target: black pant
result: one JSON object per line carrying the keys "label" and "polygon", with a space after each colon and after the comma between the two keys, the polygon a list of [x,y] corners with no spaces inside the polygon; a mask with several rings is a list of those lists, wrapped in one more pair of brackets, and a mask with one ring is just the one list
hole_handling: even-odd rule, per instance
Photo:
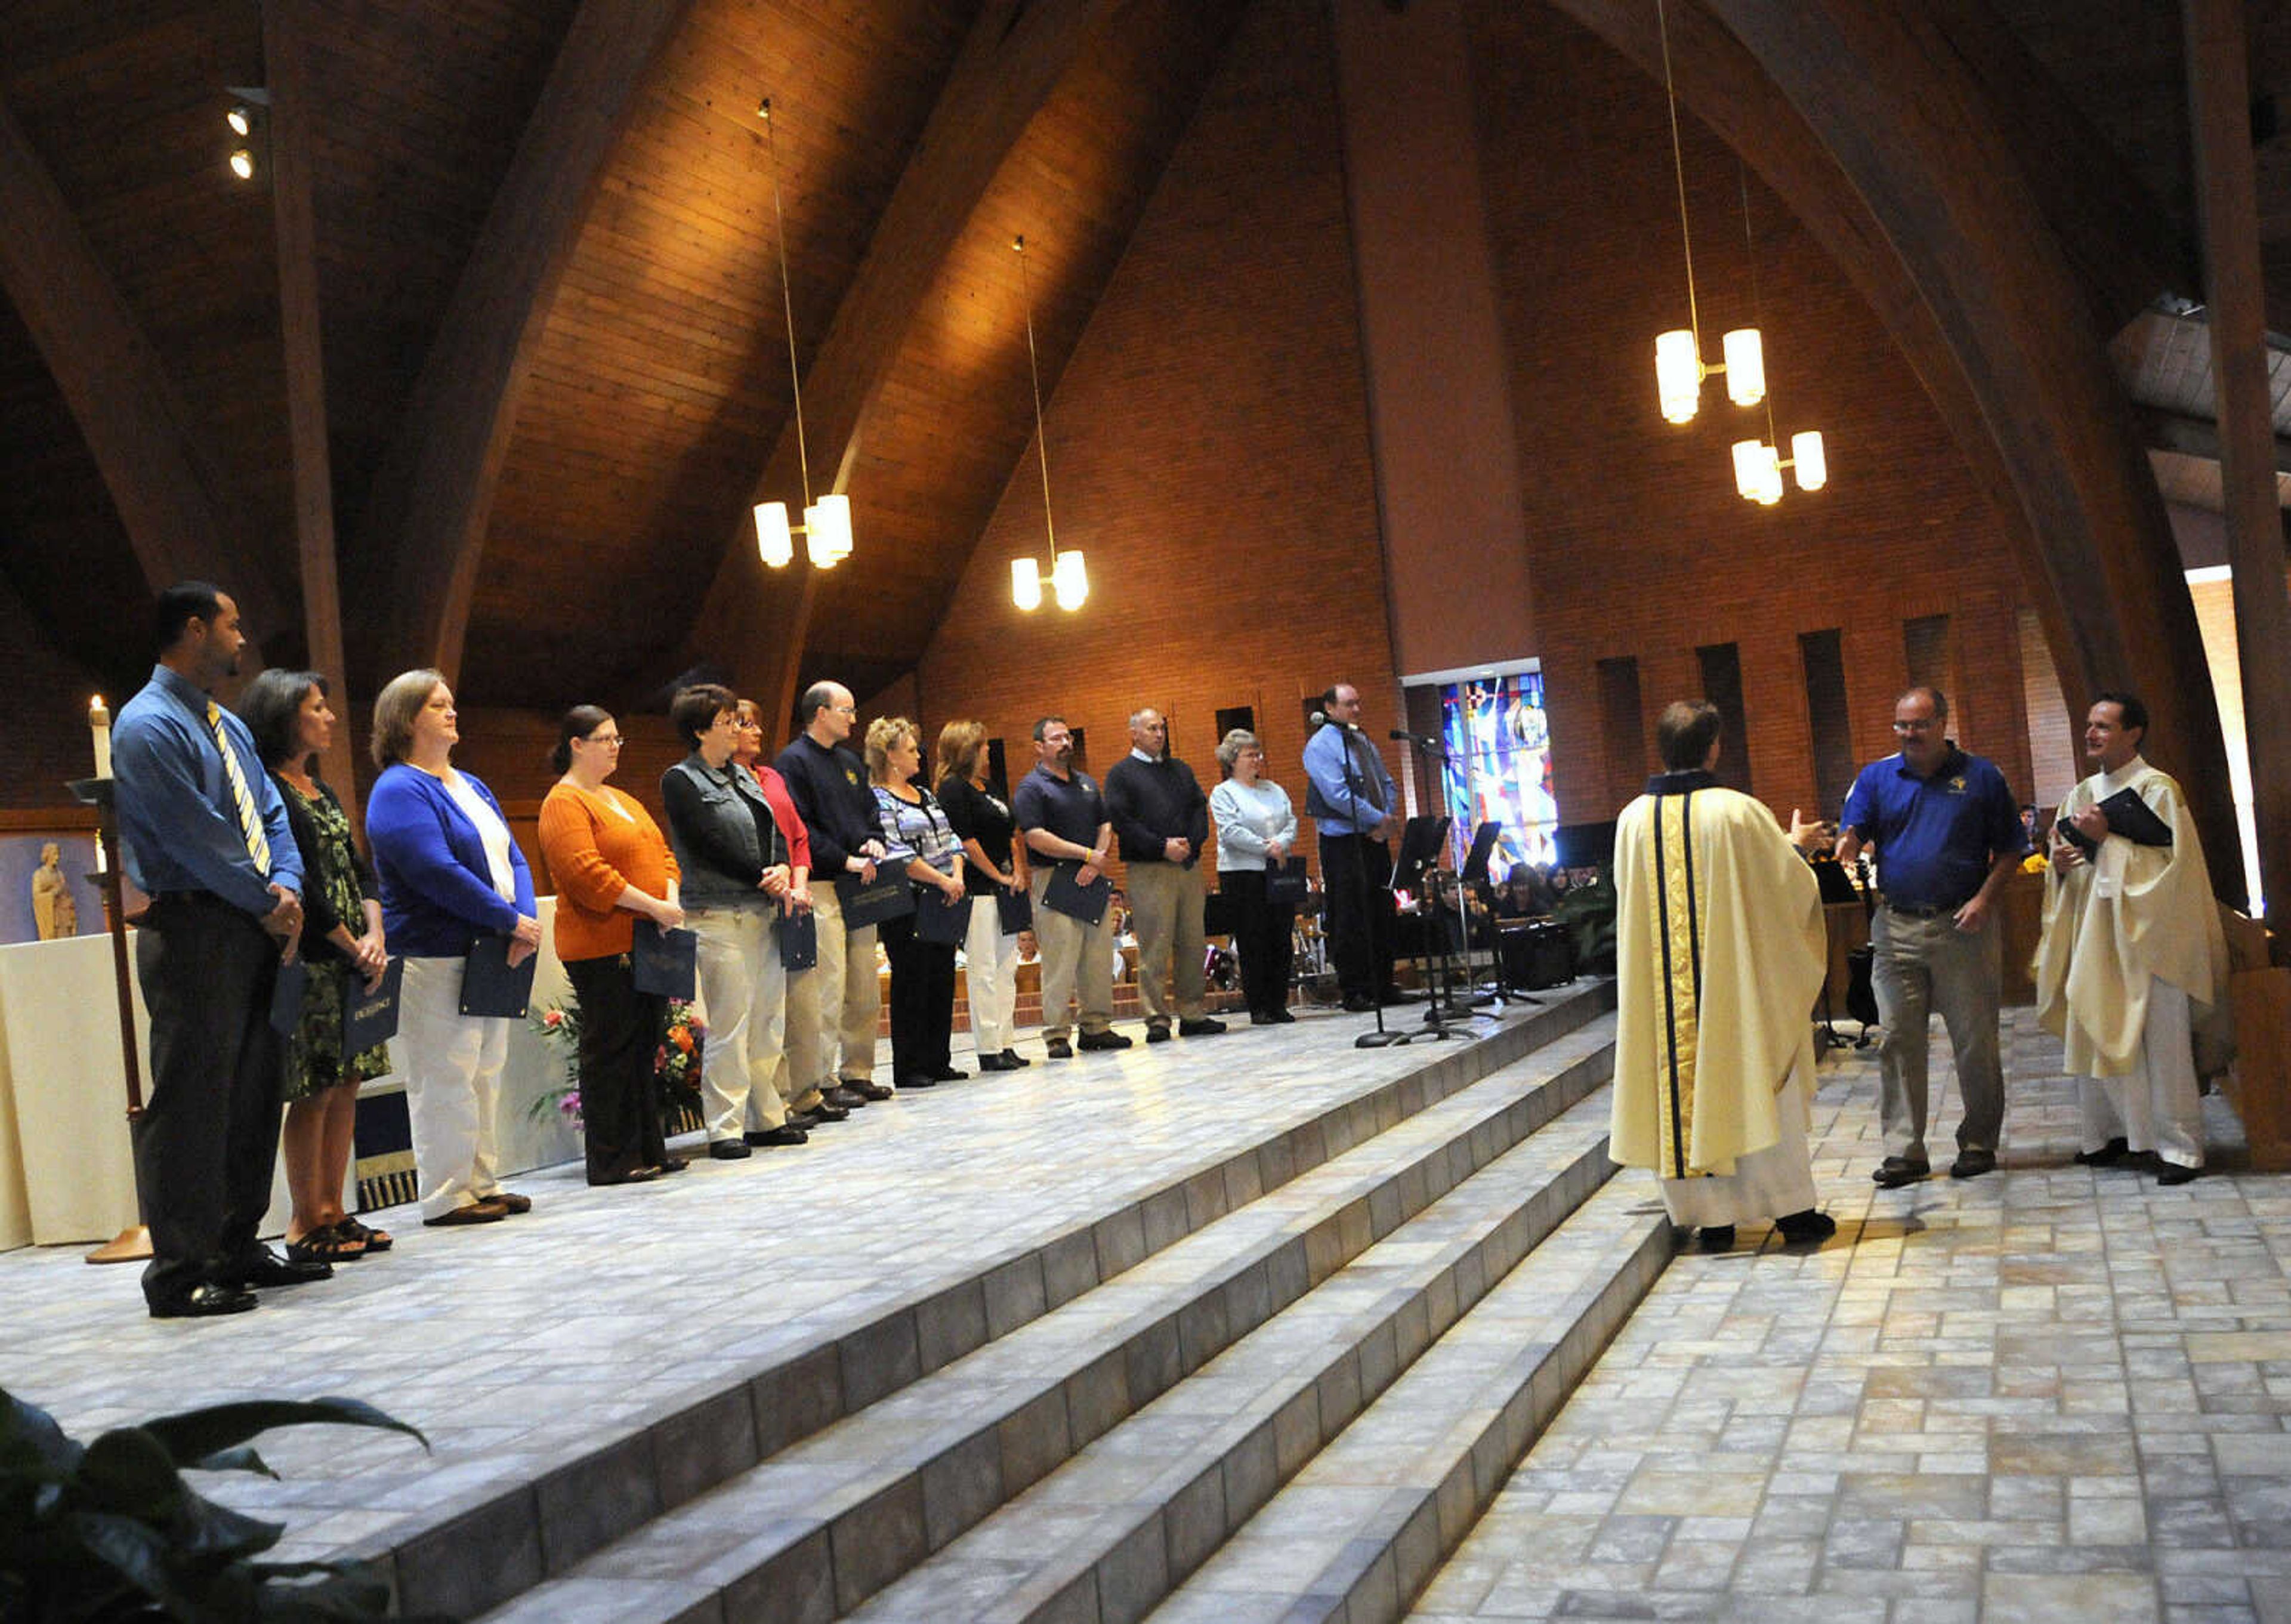
{"label": "black pant", "polygon": [[902,1083],[915,1076],[931,1077],[950,1068],[951,1036],[954,986],[954,946],[922,942],[916,937],[913,914],[882,921],[878,932],[890,966],[890,1017],[894,1081]]}
{"label": "black pant", "polygon": [[1386,843],[1363,835],[1322,835],[1318,841],[1324,889],[1328,937],[1341,991],[1347,997],[1377,995],[1392,984],[1395,929],[1393,902],[1390,891],[1391,857]]}
{"label": "black pant", "polygon": [[1270,902],[1266,896],[1266,875],[1261,871],[1226,871],[1219,875],[1220,892],[1230,899],[1234,944],[1241,962],[1241,973],[1248,1007],[1252,1014],[1270,1014],[1287,1005],[1292,954],[1293,904]]}
{"label": "black pant", "polygon": [[203,1283],[235,1282],[259,1252],[258,1226],[269,1204],[279,1138],[282,1044],[269,1018],[279,962],[279,945],[253,916],[206,893],[176,893],[155,901],[136,937],[137,969],[150,1018],[151,1098],[135,1126],[133,1147],[139,1199],[154,1251],[141,1279],[147,1299],[155,1305],[179,1300]]}
{"label": "black pant", "polygon": [[665,1025],[665,999],[637,992],[628,954],[567,962],[566,968],[578,1001],[580,1021],[578,1070],[588,1181],[592,1184],[615,1182],[640,1169],[662,1165],[666,1159],[660,1093],[654,1064]]}

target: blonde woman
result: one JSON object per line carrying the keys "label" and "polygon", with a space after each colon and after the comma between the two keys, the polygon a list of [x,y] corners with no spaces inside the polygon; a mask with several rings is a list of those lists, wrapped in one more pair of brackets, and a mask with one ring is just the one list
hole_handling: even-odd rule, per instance
{"label": "blonde woman", "polygon": [[417,669],[391,679],[376,700],[371,751],[381,773],[369,797],[366,824],[390,948],[403,958],[399,1033],[406,1061],[406,1096],[423,1222],[430,1226],[491,1223],[531,1209],[530,1198],[502,1190],[496,1176],[495,1113],[511,1019],[461,1014],[460,991],[469,953],[482,936],[507,937],[512,966],[537,952],[541,937],[530,872],[494,795],[479,780],[454,768],[450,758],[459,737],[454,695],[438,671]]}
{"label": "blonde woman", "polygon": [[[884,718],[869,725],[864,750],[887,848],[883,866],[904,869],[920,893],[934,893],[954,904],[965,898],[964,862],[961,843],[936,798],[918,782],[922,771],[919,729],[906,718]],[[879,929],[891,968],[891,1016],[894,1078],[900,1089],[928,1087],[969,1075],[950,1066],[953,988],[953,945],[921,941],[914,914],[883,921]]]}

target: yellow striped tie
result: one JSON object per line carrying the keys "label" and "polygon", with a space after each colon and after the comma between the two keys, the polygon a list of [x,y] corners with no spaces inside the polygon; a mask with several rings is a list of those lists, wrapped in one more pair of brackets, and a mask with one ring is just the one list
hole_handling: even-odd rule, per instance
{"label": "yellow striped tie", "polygon": [[243,838],[258,869],[267,878],[271,871],[270,851],[259,811],[223,724],[220,708],[210,700],[205,715],[219,745]]}

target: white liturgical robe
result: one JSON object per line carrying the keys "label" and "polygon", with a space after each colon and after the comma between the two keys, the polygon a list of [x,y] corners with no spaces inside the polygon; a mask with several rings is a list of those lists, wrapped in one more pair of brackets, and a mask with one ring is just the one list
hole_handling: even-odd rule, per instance
{"label": "white liturgical robe", "polygon": [[1620,816],[1616,837],[1618,1028],[1610,1155],[1617,1163],[1655,1170],[1673,1223],[1712,1227],[1804,1210],[1815,1203],[1805,1140],[1816,1062],[1811,1012],[1826,969],[1825,932],[1816,878],[1765,806],[1699,771],[1661,775]]}
{"label": "white liturgical robe", "polygon": [[2142,845],[2111,831],[2086,864],[2054,868],[2048,875],[2044,930],[2034,967],[2039,1023],[2063,1040],[2067,1071],[2084,1079],[2086,1151],[2119,1134],[2134,1152],[2152,1150],[2184,1166],[2201,1165],[2202,1146],[2195,1049],[2203,1048],[2209,1070],[2224,1062],[2229,1047],[2227,947],[2199,840],[2176,782],[2137,756],[2121,768],[2086,778],[2070,792],[2058,811],[2061,820],[2129,788],[2173,833],[2169,845]]}

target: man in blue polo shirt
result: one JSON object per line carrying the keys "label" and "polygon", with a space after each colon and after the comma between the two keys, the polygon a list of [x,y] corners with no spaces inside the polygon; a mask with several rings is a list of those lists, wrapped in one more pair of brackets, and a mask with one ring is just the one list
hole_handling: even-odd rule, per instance
{"label": "man in blue polo shirt", "polygon": [[2014,798],[1994,764],[1960,750],[1946,736],[1947,700],[1936,687],[1919,686],[1900,695],[1893,726],[1901,751],[1861,768],[1845,800],[1836,854],[1850,864],[1867,842],[1877,849],[1877,883],[1884,900],[1872,921],[1872,979],[1880,1015],[1881,1122],[1885,1155],[1872,1177],[1880,1186],[1893,1187],[1924,1178],[1931,1171],[1926,1151],[1928,1018],[1938,1009],[1949,1035],[1965,1102],[1951,1176],[1966,1179],[1994,1170],[2004,1113],[1998,1014],[2001,992],[2000,927],[1995,916],[1996,896],[2029,850]]}

